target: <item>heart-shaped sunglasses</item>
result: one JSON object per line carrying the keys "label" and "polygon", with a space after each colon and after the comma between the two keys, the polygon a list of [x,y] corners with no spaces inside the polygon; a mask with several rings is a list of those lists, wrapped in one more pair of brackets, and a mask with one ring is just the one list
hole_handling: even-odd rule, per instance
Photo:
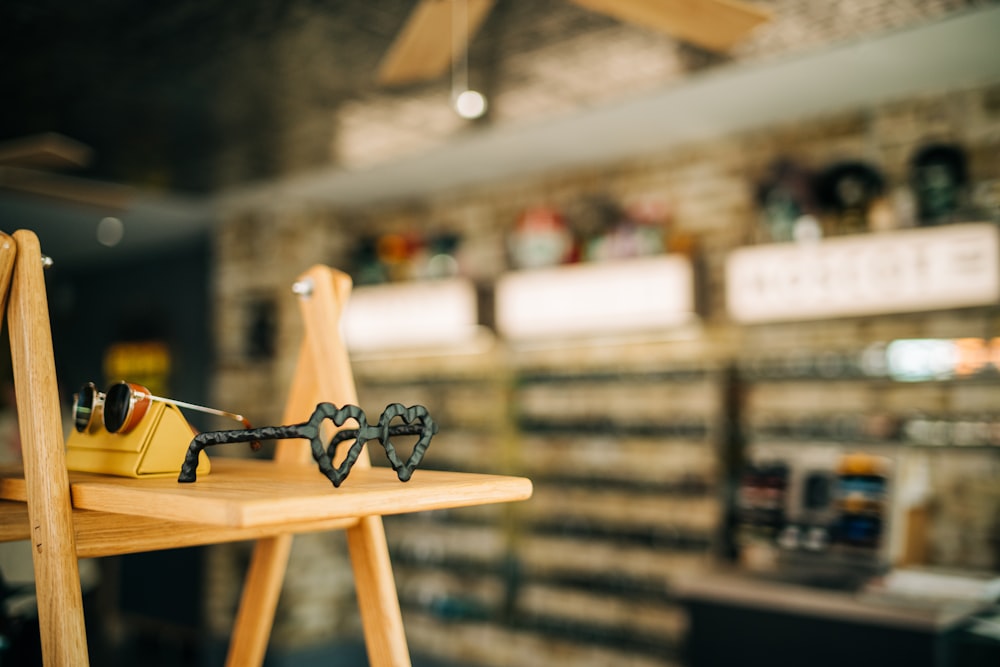
{"label": "heart-shaped sunglasses", "polygon": [[[363,409],[354,405],[337,406],[325,402],[318,405],[308,421],[299,424],[242,430],[206,432],[196,435],[190,444],[177,482],[196,482],[196,470],[200,452],[209,446],[261,440],[300,438],[310,440],[313,457],[322,473],[330,480],[334,487],[339,487],[360,455],[366,442],[375,439],[381,444],[400,481],[408,481],[423,457],[438,427],[424,406],[418,405],[406,407],[398,403],[390,404],[381,414],[377,425],[369,425]],[[401,459],[389,437],[415,435],[419,437],[406,461]],[[342,429],[335,433],[328,444],[323,445],[321,424],[327,419],[340,428],[348,419],[358,422],[358,428]],[[354,440],[339,467],[333,465],[338,445],[346,440]]]}

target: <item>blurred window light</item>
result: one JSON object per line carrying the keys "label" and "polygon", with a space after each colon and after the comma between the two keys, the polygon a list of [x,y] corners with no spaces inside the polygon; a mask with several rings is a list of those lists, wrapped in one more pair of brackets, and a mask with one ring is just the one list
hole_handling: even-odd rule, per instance
{"label": "blurred window light", "polygon": [[955,339],[956,359],[955,376],[971,376],[986,370],[991,364],[991,349],[990,342],[982,338],[969,338]]}
{"label": "blurred window light", "polygon": [[897,339],[888,344],[886,355],[889,376],[894,380],[912,382],[948,379],[955,376],[960,361],[958,344],[954,340],[938,339]]}

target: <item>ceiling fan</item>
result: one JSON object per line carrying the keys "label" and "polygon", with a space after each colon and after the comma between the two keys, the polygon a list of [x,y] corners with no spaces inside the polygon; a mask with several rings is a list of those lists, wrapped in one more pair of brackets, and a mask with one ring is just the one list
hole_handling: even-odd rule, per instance
{"label": "ceiling fan", "polygon": [[[419,0],[380,64],[377,82],[387,86],[401,85],[434,79],[446,71],[451,63],[483,23],[496,0]],[[583,7],[625,21],[662,32],[711,51],[724,52],[771,16],[768,10],[737,0],[570,0]],[[467,24],[459,39],[452,39],[452,4],[459,1],[464,1]]]}
{"label": "ceiling fan", "polygon": [[125,210],[134,194],[134,188],[124,185],[69,176],[55,171],[88,166],[94,152],[84,144],[57,133],[44,133],[11,140],[0,142],[0,189],[52,199],[71,204],[90,206],[111,212]]}

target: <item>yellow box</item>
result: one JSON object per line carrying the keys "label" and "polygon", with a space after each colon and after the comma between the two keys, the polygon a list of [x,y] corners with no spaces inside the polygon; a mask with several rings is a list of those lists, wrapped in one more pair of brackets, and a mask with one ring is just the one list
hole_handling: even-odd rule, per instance
{"label": "yellow box", "polygon": [[[136,429],[126,434],[111,434],[101,426],[84,433],[73,430],[67,440],[66,460],[68,470],[138,478],[170,477],[178,475],[186,453],[191,441],[196,433],[175,405],[154,401]],[[197,472],[199,476],[210,473],[210,463],[207,456],[201,452]]]}

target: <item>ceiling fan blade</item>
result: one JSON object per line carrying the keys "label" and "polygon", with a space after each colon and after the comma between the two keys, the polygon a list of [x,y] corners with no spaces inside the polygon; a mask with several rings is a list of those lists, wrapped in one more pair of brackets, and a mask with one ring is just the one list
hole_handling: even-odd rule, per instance
{"label": "ceiling fan blade", "polygon": [[[455,56],[453,49],[465,48],[465,43],[453,43],[452,28],[452,10],[453,0],[420,0],[380,64],[377,81],[383,85],[398,85],[433,79],[445,72]],[[468,28],[465,32],[466,42],[476,33],[496,0],[465,0],[467,6]]]}
{"label": "ceiling fan blade", "polygon": [[39,196],[79,205],[84,205],[110,211],[122,211],[128,208],[129,203],[135,194],[135,189],[129,186],[47,173],[28,169],[0,166],[0,188],[7,190]]}
{"label": "ceiling fan blade", "polygon": [[593,11],[603,13],[624,21],[661,31],[683,40],[712,51],[725,52],[746,36],[753,28],[770,19],[771,13],[765,9],[736,0],[572,0],[578,4]]}
{"label": "ceiling fan blade", "polygon": [[78,167],[86,166],[92,158],[92,152],[90,148],[79,142],[57,133],[50,132],[11,140],[0,143],[0,165],[10,165],[24,167],[55,168]]}

